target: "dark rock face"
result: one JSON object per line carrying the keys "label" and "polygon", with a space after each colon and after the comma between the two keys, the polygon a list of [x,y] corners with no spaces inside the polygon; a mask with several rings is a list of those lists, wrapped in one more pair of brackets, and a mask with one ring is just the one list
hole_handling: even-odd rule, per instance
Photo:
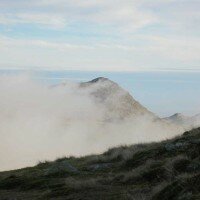
{"label": "dark rock face", "polygon": [[47,176],[55,176],[71,173],[78,173],[78,172],[77,168],[76,168],[67,162],[68,161],[63,160],[65,161],[56,162],[51,165],[51,166],[44,170],[44,175]]}
{"label": "dark rock face", "polygon": [[113,164],[111,163],[96,163],[98,164],[93,164],[87,167],[88,170],[91,171],[98,171],[105,170],[111,168]]}
{"label": "dark rock face", "polygon": [[178,149],[184,148],[190,145],[188,144],[190,143],[184,142],[178,142],[174,144],[172,143],[168,143],[165,145],[165,149],[168,151],[176,151]]}
{"label": "dark rock face", "polygon": [[[96,83],[100,81],[103,81],[101,82],[105,81],[109,81],[109,79],[103,77],[100,77],[96,78],[88,82],[85,83]],[[114,83],[114,82],[113,81],[113,83]]]}

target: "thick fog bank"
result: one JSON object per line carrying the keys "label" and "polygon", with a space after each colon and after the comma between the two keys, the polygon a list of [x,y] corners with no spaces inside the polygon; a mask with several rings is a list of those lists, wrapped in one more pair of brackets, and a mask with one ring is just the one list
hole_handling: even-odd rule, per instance
{"label": "thick fog bank", "polygon": [[[0,79],[0,170],[8,170],[32,165],[41,160],[54,159],[58,157],[71,155],[78,156],[93,153],[100,153],[110,147],[123,144],[130,144],[142,142],[157,141],[171,137],[177,134],[181,133],[181,129],[162,123],[158,120],[154,120],[148,115],[143,114],[142,116],[138,115],[130,116],[122,120],[116,120],[108,119],[108,115],[115,116],[115,110],[109,111],[107,106],[102,103],[97,103],[91,95],[93,90],[97,89],[98,85],[94,87],[81,89],[78,83],[66,83],[62,85],[54,87],[45,86],[34,81],[29,76],[1,76]],[[118,98],[113,98],[112,103],[117,105]]]}

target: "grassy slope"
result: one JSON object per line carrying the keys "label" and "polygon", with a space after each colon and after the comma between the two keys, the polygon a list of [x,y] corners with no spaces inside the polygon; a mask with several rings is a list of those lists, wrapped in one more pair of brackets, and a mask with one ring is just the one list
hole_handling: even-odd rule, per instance
{"label": "grassy slope", "polygon": [[23,199],[30,200],[39,199],[92,199],[112,200],[120,199],[124,200],[128,199],[143,200],[147,199],[158,200],[183,200],[200,199],[200,128],[185,133],[181,136],[176,138],[158,143],[145,144],[120,147],[109,150],[101,155],[93,155],[85,157],[77,158],[72,157],[59,159],[53,162],[43,162],[34,167],[0,173],[0,200]]}

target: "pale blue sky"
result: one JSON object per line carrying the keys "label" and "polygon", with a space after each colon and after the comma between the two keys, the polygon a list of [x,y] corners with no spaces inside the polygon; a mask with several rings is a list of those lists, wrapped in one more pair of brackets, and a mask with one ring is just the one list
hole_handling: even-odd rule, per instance
{"label": "pale blue sky", "polygon": [[0,0],[0,69],[19,68],[23,68],[27,69],[32,68],[52,69],[110,71],[166,70],[200,70],[200,1],[198,0],[28,0]]}

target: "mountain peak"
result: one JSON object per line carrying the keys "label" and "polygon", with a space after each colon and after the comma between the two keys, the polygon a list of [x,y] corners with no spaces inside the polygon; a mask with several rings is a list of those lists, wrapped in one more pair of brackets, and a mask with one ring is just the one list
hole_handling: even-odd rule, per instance
{"label": "mountain peak", "polygon": [[81,81],[80,86],[89,86],[98,85],[102,87],[106,87],[107,88],[109,86],[117,88],[121,88],[120,87],[118,84],[111,80],[107,78],[103,77],[98,77],[96,78],[86,82],[82,82]]}
{"label": "mountain peak", "polygon": [[188,118],[186,116],[181,113],[176,113],[169,118],[179,118],[183,119],[184,118]]}
{"label": "mountain peak", "polygon": [[108,83],[108,85],[114,86],[118,86],[119,88],[119,85],[115,82],[107,78],[103,77],[98,77],[96,78],[91,80],[87,82],[82,83],[88,85],[89,83],[89,85],[93,84],[106,83],[104,84]]}
{"label": "mountain peak", "polygon": [[107,78],[103,77],[98,77],[88,82],[93,83],[95,83],[101,81],[109,81],[109,82],[111,81]]}
{"label": "mountain peak", "polygon": [[173,122],[176,121],[176,123],[183,123],[189,119],[190,117],[183,115],[185,114],[179,113],[175,113],[175,114],[169,117],[166,118],[164,118]]}
{"label": "mountain peak", "polygon": [[192,117],[186,116],[180,113],[177,113],[169,117],[165,118],[167,120],[175,124],[181,125],[183,127],[187,130],[189,130],[193,128],[196,128],[200,126],[200,113],[198,116],[198,114]]}
{"label": "mountain peak", "polygon": [[119,119],[124,119],[128,117],[134,116],[134,117],[143,115],[147,115],[156,118],[156,116],[145,108],[130,95],[128,91],[121,87],[115,82],[107,78],[103,77],[99,77],[89,81],[80,83],[80,87],[90,93],[91,97],[95,100],[96,103],[103,105],[107,108],[107,112],[108,118]]}

